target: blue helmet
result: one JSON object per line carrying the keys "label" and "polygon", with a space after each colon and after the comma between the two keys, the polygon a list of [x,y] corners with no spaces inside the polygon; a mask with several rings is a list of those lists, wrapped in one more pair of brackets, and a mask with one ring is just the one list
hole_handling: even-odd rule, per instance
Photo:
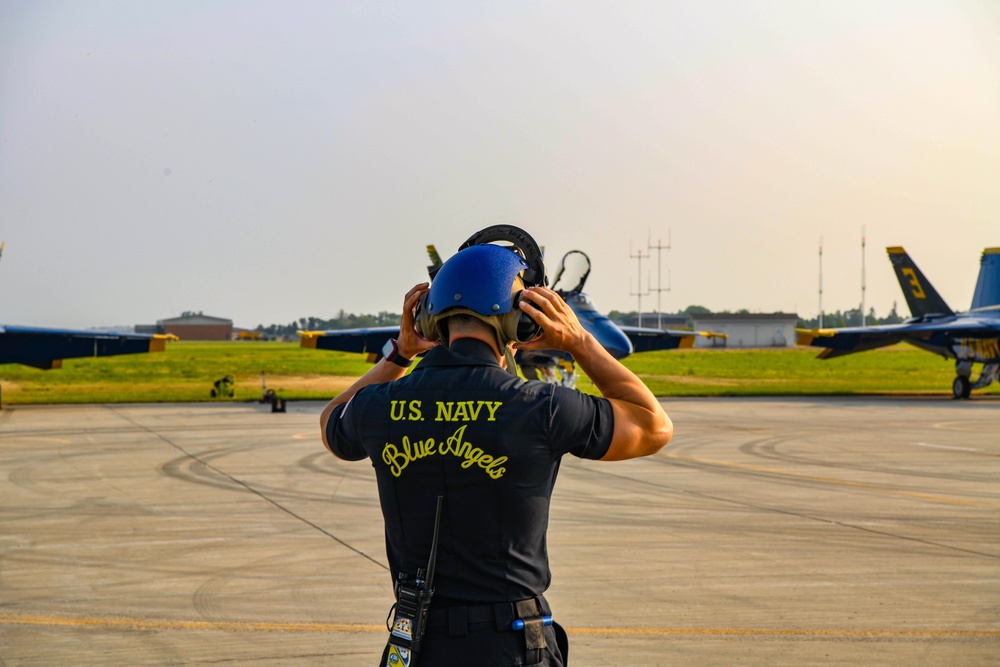
{"label": "blue helmet", "polygon": [[[440,339],[443,334],[438,322],[453,315],[466,314],[486,322],[496,330],[499,349],[504,349],[509,341],[526,342],[540,335],[540,327],[517,307],[521,293],[526,286],[545,285],[546,278],[540,249],[528,233],[514,226],[496,225],[477,232],[462,245],[459,250],[433,273],[430,291],[419,301],[415,329],[430,341]],[[493,245],[494,241],[511,242],[513,247]]]}
{"label": "blue helmet", "polygon": [[519,273],[529,268],[528,262],[513,250],[495,245],[484,244],[471,246],[460,251],[447,260],[436,273],[426,300],[426,313],[431,316],[438,316],[452,308],[460,307],[485,316],[506,314],[512,310],[516,279]]}

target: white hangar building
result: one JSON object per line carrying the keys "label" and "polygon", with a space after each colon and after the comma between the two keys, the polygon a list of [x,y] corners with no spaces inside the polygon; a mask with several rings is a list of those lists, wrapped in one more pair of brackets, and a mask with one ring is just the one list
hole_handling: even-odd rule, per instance
{"label": "white hangar building", "polygon": [[727,334],[728,338],[712,338],[696,337],[695,348],[717,347],[740,348],[771,348],[794,347],[796,339],[795,330],[798,319],[797,314],[783,313],[762,314],[758,313],[732,313],[728,314],[700,314],[692,315],[693,328],[697,331],[710,331],[722,334]]}

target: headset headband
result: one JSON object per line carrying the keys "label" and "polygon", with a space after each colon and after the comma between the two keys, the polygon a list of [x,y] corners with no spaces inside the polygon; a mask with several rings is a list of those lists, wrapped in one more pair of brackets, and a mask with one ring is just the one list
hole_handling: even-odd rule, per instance
{"label": "headset headband", "polygon": [[472,246],[491,243],[498,241],[511,243],[515,247],[528,263],[528,268],[522,273],[522,278],[526,286],[544,286],[548,284],[541,250],[533,238],[524,230],[512,225],[493,225],[473,234],[459,247],[459,251]]}

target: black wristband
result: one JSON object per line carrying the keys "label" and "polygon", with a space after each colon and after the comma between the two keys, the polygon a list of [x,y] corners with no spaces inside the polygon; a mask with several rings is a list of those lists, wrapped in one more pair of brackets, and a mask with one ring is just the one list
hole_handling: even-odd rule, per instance
{"label": "black wristband", "polygon": [[383,356],[386,360],[399,366],[405,368],[409,367],[412,363],[412,359],[408,359],[399,354],[398,344],[396,339],[390,338],[383,347],[382,352]]}

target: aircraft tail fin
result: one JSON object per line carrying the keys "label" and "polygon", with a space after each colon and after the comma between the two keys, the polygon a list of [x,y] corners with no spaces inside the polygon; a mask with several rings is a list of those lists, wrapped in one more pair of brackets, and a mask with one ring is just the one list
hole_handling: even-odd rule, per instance
{"label": "aircraft tail fin", "polygon": [[888,247],[887,251],[912,315],[916,318],[931,314],[946,315],[953,315],[954,313],[925,277],[913,261],[902,247]]}
{"label": "aircraft tail fin", "polygon": [[981,267],[972,302],[971,308],[975,309],[1000,305],[1000,247],[984,248],[981,259]]}
{"label": "aircraft tail fin", "polygon": [[434,244],[428,244],[426,247],[430,263],[428,266],[428,272],[431,279],[433,279],[440,268],[443,264],[443,262]]}

